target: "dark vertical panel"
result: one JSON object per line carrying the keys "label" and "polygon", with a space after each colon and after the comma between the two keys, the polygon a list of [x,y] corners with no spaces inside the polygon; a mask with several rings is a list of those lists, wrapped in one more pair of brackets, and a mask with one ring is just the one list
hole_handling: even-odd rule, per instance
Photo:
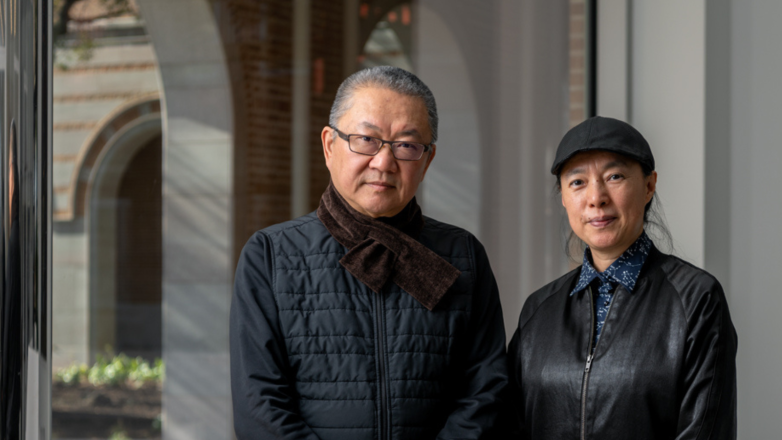
{"label": "dark vertical panel", "polygon": [[597,59],[597,14],[598,2],[595,0],[588,0],[587,3],[587,63],[585,67],[586,71],[587,81],[586,100],[587,117],[597,116],[597,77],[596,73]]}
{"label": "dark vertical panel", "polygon": [[[21,405],[23,361],[22,340],[24,335],[22,305],[22,296],[20,282],[19,203],[18,198],[19,188],[17,166],[18,159],[16,153],[18,141],[16,121],[12,119],[4,128],[5,139],[3,176],[3,259],[2,330],[2,341],[0,348],[2,355],[2,378],[0,382],[0,395],[2,399],[1,413],[3,417],[0,436],[3,440],[20,439],[22,409]],[[6,102],[10,100],[6,93]]]}
{"label": "dark vertical panel", "polygon": [[39,333],[40,341],[38,353],[41,358],[39,367],[38,420],[38,439],[47,440],[51,437],[51,393],[52,373],[51,354],[52,350],[51,335],[52,312],[51,307],[52,292],[51,285],[52,261],[51,255],[52,243],[52,198],[53,186],[51,181],[52,171],[52,76],[53,72],[52,33],[52,0],[36,0],[38,3],[36,13],[36,81],[35,85],[36,95],[36,151],[38,155],[37,168],[39,175],[37,190],[39,196],[38,233],[41,238],[38,244],[39,251],[37,264],[39,269],[37,279],[40,302],[39,313],[40,329]]}
{"label": "dark vertical panel", "polygon": [[17,191],[15,167],[16,122],[15,117],[19,115],[16,103],[18,70],[14,69],[18,53],[16,47],[18,40],[14,32],[17,16],[14,12],[15,0],[5,0],[3,6],[4,59],[1,67],[4,71],[3,96],[4,117],[2,121],[2,175],[0,179],[2,215],[3,254],[2,281],[2,313],[0,317],[2,321],[0,349],[2,356],[0,384],[0,395],[2,399],[0,410],[2,421],[0,425],[0,440],[19,438],[21,429],[22,338],[21,307],[21,293],[19,289],[18,214],[18,198],[13,197]]}
{"label": "dark vertical panel", "polygon": [[43,0],[0,0],[0,40],[2,44],[0,62],[3,113],[0,117],[0,205],[2,209],[2,276],[0,283],[0,328],[3,332],[0,337],[0,440],[49,438],[50,349],[49,268],[50,165],[51,71],[49,58],[51,17],[49,1]]}

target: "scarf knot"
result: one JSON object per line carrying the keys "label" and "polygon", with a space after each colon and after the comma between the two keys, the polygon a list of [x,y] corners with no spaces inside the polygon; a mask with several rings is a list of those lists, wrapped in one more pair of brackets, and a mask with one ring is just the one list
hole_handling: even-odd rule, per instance
{"label": "scarf knot", "polygon": [[360,213],[350,206],[330,183],[323,195],[317,213],[319,218],[335,240],[350,250],[340,260],[340,265],[375,292],[380,293],[389,280],[407,292],[428,309],[432,311],[460,275],[460,271],[440,256],[417,241],[425,223],[419,206],[414,197],[399,214],[391,218],[375,219]]}

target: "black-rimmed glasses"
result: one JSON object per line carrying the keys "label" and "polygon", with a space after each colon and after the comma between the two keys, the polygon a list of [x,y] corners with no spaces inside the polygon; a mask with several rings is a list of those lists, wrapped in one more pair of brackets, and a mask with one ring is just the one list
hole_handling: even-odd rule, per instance
{"label": "black-rimmed glasses", "polygon": [[432,145],[405,141],[389,141],[370,136],[358,134],[346,134],[334,127],[330,127],[337,133],[339,137],[348,142],[349,149],[354,153],[371,156],[377,155],[384,144],[389,144],[393,155],[397,160],[412,161],[417,161],[422,157],[424,152],[428,151]]}

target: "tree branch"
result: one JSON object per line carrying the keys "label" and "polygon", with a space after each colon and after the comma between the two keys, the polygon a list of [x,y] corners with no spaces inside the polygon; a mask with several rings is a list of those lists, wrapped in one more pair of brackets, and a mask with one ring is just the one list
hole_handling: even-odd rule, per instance
{"label": "tree branch", "polygon": [[69,20],[73,22],[81,24],[88,23],[96,20],[117,17],[133,11],[130,9],[121,9],[119,10],[113,11],[91,17],[83,18],[70,18]]}
{"label": "tree branch", "polygon": [[57,22],[53,25],[53,37],[55,40],[60,36],[64,35],[67,31],[67,25],[70,18],[70,11],[74,5],[78,0],[61,0],[63,2],[58,14],[58,18]]}

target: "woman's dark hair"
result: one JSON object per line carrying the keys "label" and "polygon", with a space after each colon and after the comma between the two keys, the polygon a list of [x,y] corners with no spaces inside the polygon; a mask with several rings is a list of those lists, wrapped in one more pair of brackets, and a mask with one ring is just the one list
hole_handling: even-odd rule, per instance
{"label": "woman's dark hair", "polygon": [[[644,218],[643,216],[644,229],[654,243],[656,247],[664,252],[669,253],[673,251],[673,241],[672,236],[668,228],[657,191],[656,190],[651,199],[644,207]],[[562,224],[563,240],[566,254],[570,260],[576,263],[581,263],[583,254],[586,244],[574,233],[570,227],[566,216]],[[555,188],[556,192],[561,193],[561,167],[559,172],[556,176],[556,183]],[[644,176],[647,177],[651,175],[653,171],[652,169],[639,163]]]}

